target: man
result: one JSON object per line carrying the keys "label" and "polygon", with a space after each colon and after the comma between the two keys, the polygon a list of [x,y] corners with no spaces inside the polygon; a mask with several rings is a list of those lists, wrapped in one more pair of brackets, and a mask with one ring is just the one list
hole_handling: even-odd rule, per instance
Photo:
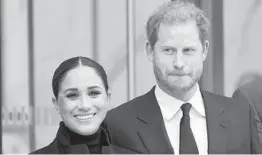
{"label": "man", "polygon": [[239,81],[238,87],[233,94],[233,96],[231,97],[238,99],[238,100],[247,101],[245,102],[250,104],[250,105],[254,110],[254,118],[257,122],[257,129],[258,127],[260,141],[262,141],[262,77],[260,74],[254,73],[245,73],[240,79],[240,83]]}
{"label": "man", "polygon": [[238,87],[233,94],[233,98],[244,98],[248,100],[250,104],[252,104],[251,106],[255,108],[255,111],[259,117],[260,121],[262,120],[262,75],[255,73],[245,73],[240,79],[240,83],[239,81]]}
{"label": "man", "polygon": [[112,143],[133,151],[136,153],[183,154],[232,153],[236,154],[241,153],[261,153],[262,145],[259,141],[258,137],[257,130],[254,126],[252,114],[249,105],[241,102],[239,103],[232,99],[220,96],[204,91],[199,88],[198,82],[202,74],[203,64],[208,52],[209,43],[207,39],[208,25],[208,21],[201,10],[191,3],[179,1],[172,1],[160,7],[149,19],[147,23],[147,35],[148,43],[146,44],[147,56],[152,62],[157,84],[149,92],[130,101],[112,110],[108,114],[108,123],[112,137]]}

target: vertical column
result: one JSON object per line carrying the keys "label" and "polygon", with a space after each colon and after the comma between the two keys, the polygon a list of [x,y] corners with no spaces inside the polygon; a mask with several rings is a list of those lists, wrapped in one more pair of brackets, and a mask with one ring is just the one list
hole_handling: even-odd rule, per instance
{"label": "vertical column", "polygon": [[134,8],[135,4],[135,0],[127,0],[127,50],[128,54],[127,55],[128,59],[127,63],[128,62],[127,66],[128,68],[128,100],[130,100],[134,98],[135,96],[135,67],[134,63],[135,53],[135,32],[135,14]]}
{"label": "vertical column", "polygon": [[223,27],[224,27],[223,20],[223,0],[213,0],[212,2],[211,0],[212,6],[212,18],[210,18],[215,20],[212,20],[212,38],[213,44],[212,49],[213,59],[213,83],[214,87],[213,92],[219,94],[224,95],[224,47],[223,36],[224,32]]}
{"label": "vertical column", "polygon": [[97,40],[98,42],[98,18],[97,20],[98,16],[98,9],[97,11],[98,7],[98,2],[99,4],[98,0],[92,0],[92,5],[90,5],[92,18],[91,28],[90,31],[91,29],[92,45],[93,59],[96,61],[98,61],[99,56],[98,49],[98,45]]}
{"label": "vertical column", "polygon": [[29,125],[29,134],[30,150],[35,150],[35,109],[35,94],[34,84],[35,86],[34,80],[35,82],[34,75],[34,34],[33,15],[33,0],[28,0],[28,57],[28,67],[29,75],[28,79],[29,93],[29,110],[31,115],[30,118],[31,121]]}
{"label": "vertical column", "polygon": [[209,53],[204,65],[204,71],[201,80],[201,87],[206,90],[219,94],[224,95],[224,55],[223,34],[223,1],[221,0],[217,1],[201,0],[200,3],[200,7],[204,10],[206,11],[207,15],[211,22],[211,24],[208,38],[210,42]]}
{"label": "vertical column", "polygon": [[1,30],[2,28],[1,41],[2,44],[1,49],[1,60],[2,88],[2,101],[1,99],[3,113],[5,118],[2,125],[2,153],[28,153],[30,140],[29,139],[29,129],[27,117],[27,109],[29,109],[29,95],[28,78],[29,74],[28,67],[28,10],[28,0],[11,1],[7,0],[1,0]]}
{"label": "vertical column", "polygon": [[209,28],[208,34],[209,33],[207,40],[208,39],[210,44],[209,45],[208,54],[206,59],[204,63],[203,69],[203,73],[199,84],[202,89],[212,92],[214,91],[214,78],[213,55],[213,45],[212,32],[213,28],[212,21],[212,1],[206,0],[201,0],[200,4],[201,10],[202,8],[205,12],[208,18],[211,22],[211,26]]}
{"label": "vertical column", "polygon": [[1,119],[0,123],[1,121],[0,126],[0,154],[2,154],[2,56],[1,58],[2,52],[2,4],[1,6],[2,1],[0,1],[0,113]]}

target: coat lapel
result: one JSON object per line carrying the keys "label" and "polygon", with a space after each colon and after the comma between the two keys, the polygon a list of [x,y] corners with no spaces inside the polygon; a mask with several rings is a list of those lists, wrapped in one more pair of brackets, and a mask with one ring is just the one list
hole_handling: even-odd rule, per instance
{"label": "coat lapel", "polygon": [[104,146],[102,148],[102,154],[136,154],[139,152],[135,152],[121,147],[116,145],[110,144],[112,145]]}
{"label": "coat lapel", "polygon": [[[60,126],[56,136],[58,147],[60,152],[64,154],[89,154],[90,152],[88,147],[86,143],[73,145],[70,142],[70,138],[67,132],[63,123],[62,121],[60,124]],[[101,125],[101,136],[100,140],[102,147],[102,153],[112,153],[112,149],[110,146],[111,141],[111,137],[109,136],[109,132],[105,123],[103,122]]]}
{"label": "coat lapel", "polygon": [[228,120],[226,119],[227,111],[225,108],[227,102],[221,97],[205,91],[201,91],[202,93],[203,98],[205,107],[206,115],[207,126],[208,144],[208,153],[217,154],[226,152],[227,140]]}
{"label": "coat lapel", "polygon": [[139,104],[137,104],[138,108],[138,113],[137,118],[140,124],[140,128],[138,134],[138,135],[141,139],[147,150],[149,154],[160,153],[166,153],[170,154],[174,153],[166,131],[161,112],[156,99],[154,92],[154,87],[151,91],[144,95],[144,96]]}
{"label": "coat lapel", "polygon": [[80,144],[76,145],[70,145],[69,147],[63,148],[63,153],[68,154],[86,154],[90,153],[88,148],[86,144]]}
{"label": "coat lapel", "polygon": [[102,149],[102,154],[107,154],[114,153],[112,148],[110,144],[109,146],[103,146]]}

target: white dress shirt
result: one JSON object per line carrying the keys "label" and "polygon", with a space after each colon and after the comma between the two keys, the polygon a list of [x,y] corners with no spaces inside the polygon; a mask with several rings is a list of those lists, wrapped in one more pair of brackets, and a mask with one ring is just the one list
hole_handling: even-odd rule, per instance
{"label": "white dress shirt", "polygon": [[[165,127],[167,131],[168,136],[175,153],[175,154],[179,154],[179,146],[180,126],[180,121],[182,117],[183,113],[181,109],[182,104],[186,103],[173,97],[169,95],[159,88],[158,84],[155,89],[155,95],[161,110],[162,115],[164,120]],[[190,121],[191,129],[193,133],[198,148],[199,154],[207,154],[208,148],[207,133],[206,118],[204,105],[201,93],[199,89],[199,86],[197,84],[197,90],[190,100],[186,101],[192,105],[192,107],[190,111]]]}

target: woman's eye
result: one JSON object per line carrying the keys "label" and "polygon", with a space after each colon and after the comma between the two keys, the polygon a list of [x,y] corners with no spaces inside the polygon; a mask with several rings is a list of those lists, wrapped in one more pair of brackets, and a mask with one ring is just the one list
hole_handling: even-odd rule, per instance
{"label": "woman's eye", "polygon": [[94,97],[99,96],[97,95],[102,94],[98,91],[91,91],[90,93],[89,91],[89,96]]}
{"label": "woman's eye", "polygon": [[72,99],[74,99],[78,97],[78,94],[76,93],[69,93],[71,94],[67,94],[66,97]]}
{"label": "woman's eye", "polygon": [[171,49],[164,49],[164,53],[168,55],[169,55],[173,53],[173,50]]}

